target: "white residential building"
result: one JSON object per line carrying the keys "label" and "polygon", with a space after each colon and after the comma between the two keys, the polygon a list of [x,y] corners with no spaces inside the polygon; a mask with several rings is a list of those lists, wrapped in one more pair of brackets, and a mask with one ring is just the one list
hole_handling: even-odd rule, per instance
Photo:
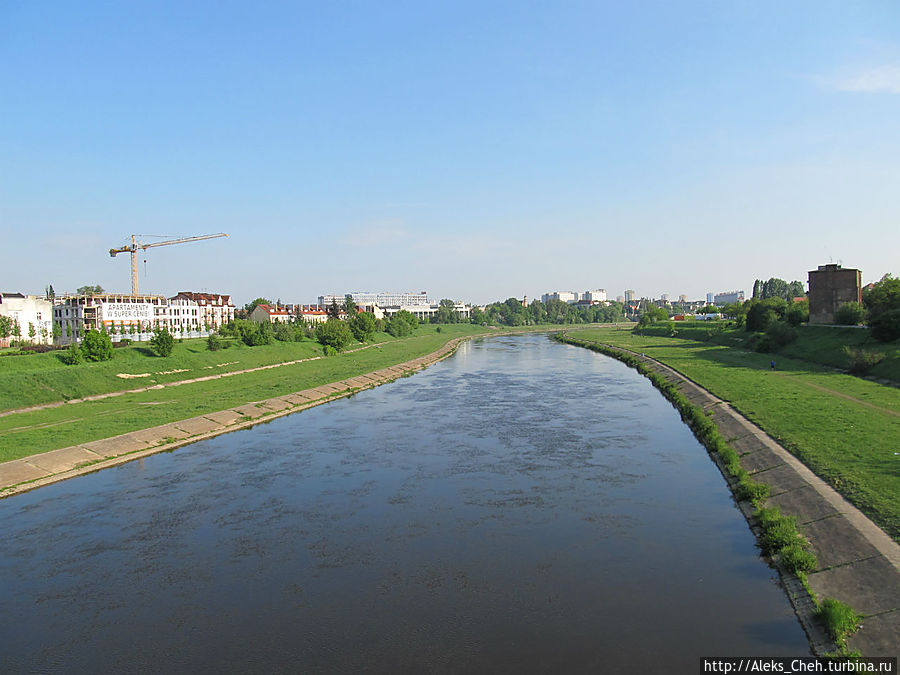
{"label": "white residential building", "polygon": [[196,304],[198,311],[199,326],[204,329],[216,329],[227,323],[231,322],[234,318],[235,309],[230,295],[210,293],[181,291],[170,300],[170,304],[174,301],[187,300]]}
{"label": "white residential building", "polygon": [[588,302],[593,303],[607,302],[608,299],[606,289],[596,289],[583,292],[581,299]]}
{"label": "white residential building", "polygon": [[298,305],[295,309],[295,315],[299,320],[311,323],[323,323],[327,321],[328,315],[325,306],[317,305]]}
{"label": "white residential building", "polygon": [[52,340],[52,303],[44,297],[17,293],[0,293],[0,316],[7,316],[14,322],[12,335],[7,338],[0,338],[0,346],[7,347],[13,339],[36,344],[49,344]]}
{"label": "white residential building", "polygon": [[544,304],[552,300],[559,300],[568,303],[573,303],[579,300],[579,293],[568,291],[558,291],[550,293],[546,293],[542,295],[541,300]]}

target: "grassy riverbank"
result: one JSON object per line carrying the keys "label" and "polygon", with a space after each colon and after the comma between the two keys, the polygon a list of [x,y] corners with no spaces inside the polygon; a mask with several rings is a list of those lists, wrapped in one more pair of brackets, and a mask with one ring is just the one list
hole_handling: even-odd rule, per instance
{"label": "grassy riverbank", "polygon": [[[402,339],[387,338],[366,349],[290,365],[201,382],[188,383],[152,390],[8,415],[0,418],[0,461],[7,461],[51,450],[163,424],[313,387],[398,364],[432,352],[453,338],[508,332],[460,324],[442,327],[439,334],[433,326],[421,326],[414,336]],[[214,352],[219,362],[235,360],[234,355],[245,354],[249,357],[234,366],[239,369],[265,364],[262,355],[255,348]],[[290,360],[322,354],[320,349],[310,352],[306,343],[296,343],[299,347],[289,353]],[[179,345],[183,353],[173,356],[183,364],[191,364],[191,344]],[[287,353],[284,349],[269,351],[269,362],[280,362]],[[154,359],[158,370],[173,370],[166,359]],[[182,379],[209,374],[208,370],[180,374]],[[103,373],[93,381],[104,382]],[[75,374],[77,366],[67,372]],[[123,358],[118,365],[128,362]]]}
{"label": "grassy riverbank", "polygon": [[639,336],[630,331],[607,328],[593,328],[577,331],[577,337],[641,352],[668,365],[728,402],[746,417],[758,425],[868,515],[895,539],[900,539],[900,458],[897,440],[900,436],[900,390],[837,372],[817,364],[781,356],[776,357],[776,371],[769,369],[772,356],[721,345],[678,338]]}

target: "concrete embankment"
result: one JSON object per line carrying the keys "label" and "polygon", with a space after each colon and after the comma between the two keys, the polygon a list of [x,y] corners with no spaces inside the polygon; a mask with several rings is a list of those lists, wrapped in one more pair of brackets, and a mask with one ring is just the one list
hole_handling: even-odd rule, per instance
{"label": "concrete embankment", "polygon": [[[784,448],[722,400],[671,368],[645,355],[610,345],[603,345],[613,351],[624,352],[672,384],[694,405],[706,411],[716,425],[721,436],[738,452],[741,464],[754,480],[769,485],[768,506],[778,506],[784,514],[796,517],[799,528],[809,541],[818,561],[818,569],[808,574],[808,587],[820,598],[832,597],[842,601],[864,616],[862,627],[848,642],[848,647],[867,656],[897,656],[900,632],[900,545]],[[833,648],[831,641],[813,618],[814,602],[796,576],[782,575],[785,588],[808,635],[814,652],[820,654]],[[739,505],[753,528],[753,505],[742,501]]]}
{"label": "concrete embankment", "polygon": [[5,497],[120,464],[225,433],[249,427],[260,422],[296,412],[388,382],[422,369],[450,355],[466,337],[452,339],[439,349],[427,355],[393,366],[325,385],[167,424],[39,454],[0,464],[0,497]]}

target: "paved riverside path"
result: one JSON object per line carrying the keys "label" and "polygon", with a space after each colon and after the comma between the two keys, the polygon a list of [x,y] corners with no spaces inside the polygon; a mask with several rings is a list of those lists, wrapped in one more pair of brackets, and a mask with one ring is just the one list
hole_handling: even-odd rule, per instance
{"label": "paved riverside path", "polygon": [[[809,586],[820,598],[831,597],[842,601],[864,616],[860,630],[846,642],[851,650],[858,650],[865,656],[897,656],[900,651],[900,546],[867,517],[762,430],[746,419],[725,402],[671,368],[643,354],[609,344],[610,348],[634,355],[647,367],[677,386],[680,392],[695,405],[709,412],[721,435],[739,454],[741,464],[756,481],[769,485],[771,493],[765,505],[779,507],[782,513],[796,517],[799,528],[808,539],[817,557],[819,568],[808,575]],[[814,652],[819,654],[832,648],[830,641],[811,616],[814,605],[797,579],[784,578],[786,590],[808,635]],[[748,501],[739,505],[749,521],[754,508]]]}
{"label": "paved riverside path", "polygon": [[59,449],[0,464],[0,498],[64,480],[232,431],[249,427],[256,423],[295,412],[409,375],[450,355],[466,337],[452,339],[439,349],[424,356],[376,371],[296,392],[142,430]]}

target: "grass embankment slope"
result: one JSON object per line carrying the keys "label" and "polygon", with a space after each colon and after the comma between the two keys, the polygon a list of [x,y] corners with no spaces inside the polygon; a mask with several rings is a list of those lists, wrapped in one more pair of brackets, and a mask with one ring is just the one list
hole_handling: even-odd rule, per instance
{"label": "grass embankment slope", "polygon": [[[900,454],[900,418],[900,390],[839,372],[819,364],[780,355],[760,354],[733,347],[675,337],[638,336],[629,330],[602,328],[578,331],[577,337],[641,352],[673,368],[724,400],[763,429],[874,520],[894,539],[900,539]],[[777,368],[774,372],[770,368],[770,362],[774,357]]]}
{"label": "grass embankment slope", "polygon": [[[434,351],[453,338],[502,333],[502,329],[492,330],[464,324],[442,326],[439,334],[434,326],[421,326],[412,337],[397,339],[378,333],[375,344],[361,350],[280,367],[221,378],[13,414],[0,417],[0,462],[176,421],[337,381],[414,359]],[[205,350],[205,339],[180,343],[169,358],[150,357],[141,346],[117,349],[112,361],[66,367],[50,354],[0,359],[0,396],[6,409],[140,387],[158,383],[180,381],[206,375],[319,356],[322,348],[315,342],[285,343],[255,347],[236,347],[211,353]],[[116,377],[120,373],[154,373],[153,377],[127,380]],[[211,369],[207,366],[224,363],[230,365]]]}
{"label": "grass embankment slope", "polygon": [[[851,367],[852,358],[846,349],[862,351],[882,357],[882,361],[869,369],[866,375],[889,380],[900,383],[900,342],[882,343],[872,338],[868,330],[860,327],[811,325],[796,326],[797,337],[794,341],[777,349],[774,354],[846,370]],[[717,323],[693,322],[676,322],[674,326],[678,337],[752,350],[752,340],[759,335],[733,327],[717,328]],[[653,333],[655,329],[651,328],[648,332]]]}

